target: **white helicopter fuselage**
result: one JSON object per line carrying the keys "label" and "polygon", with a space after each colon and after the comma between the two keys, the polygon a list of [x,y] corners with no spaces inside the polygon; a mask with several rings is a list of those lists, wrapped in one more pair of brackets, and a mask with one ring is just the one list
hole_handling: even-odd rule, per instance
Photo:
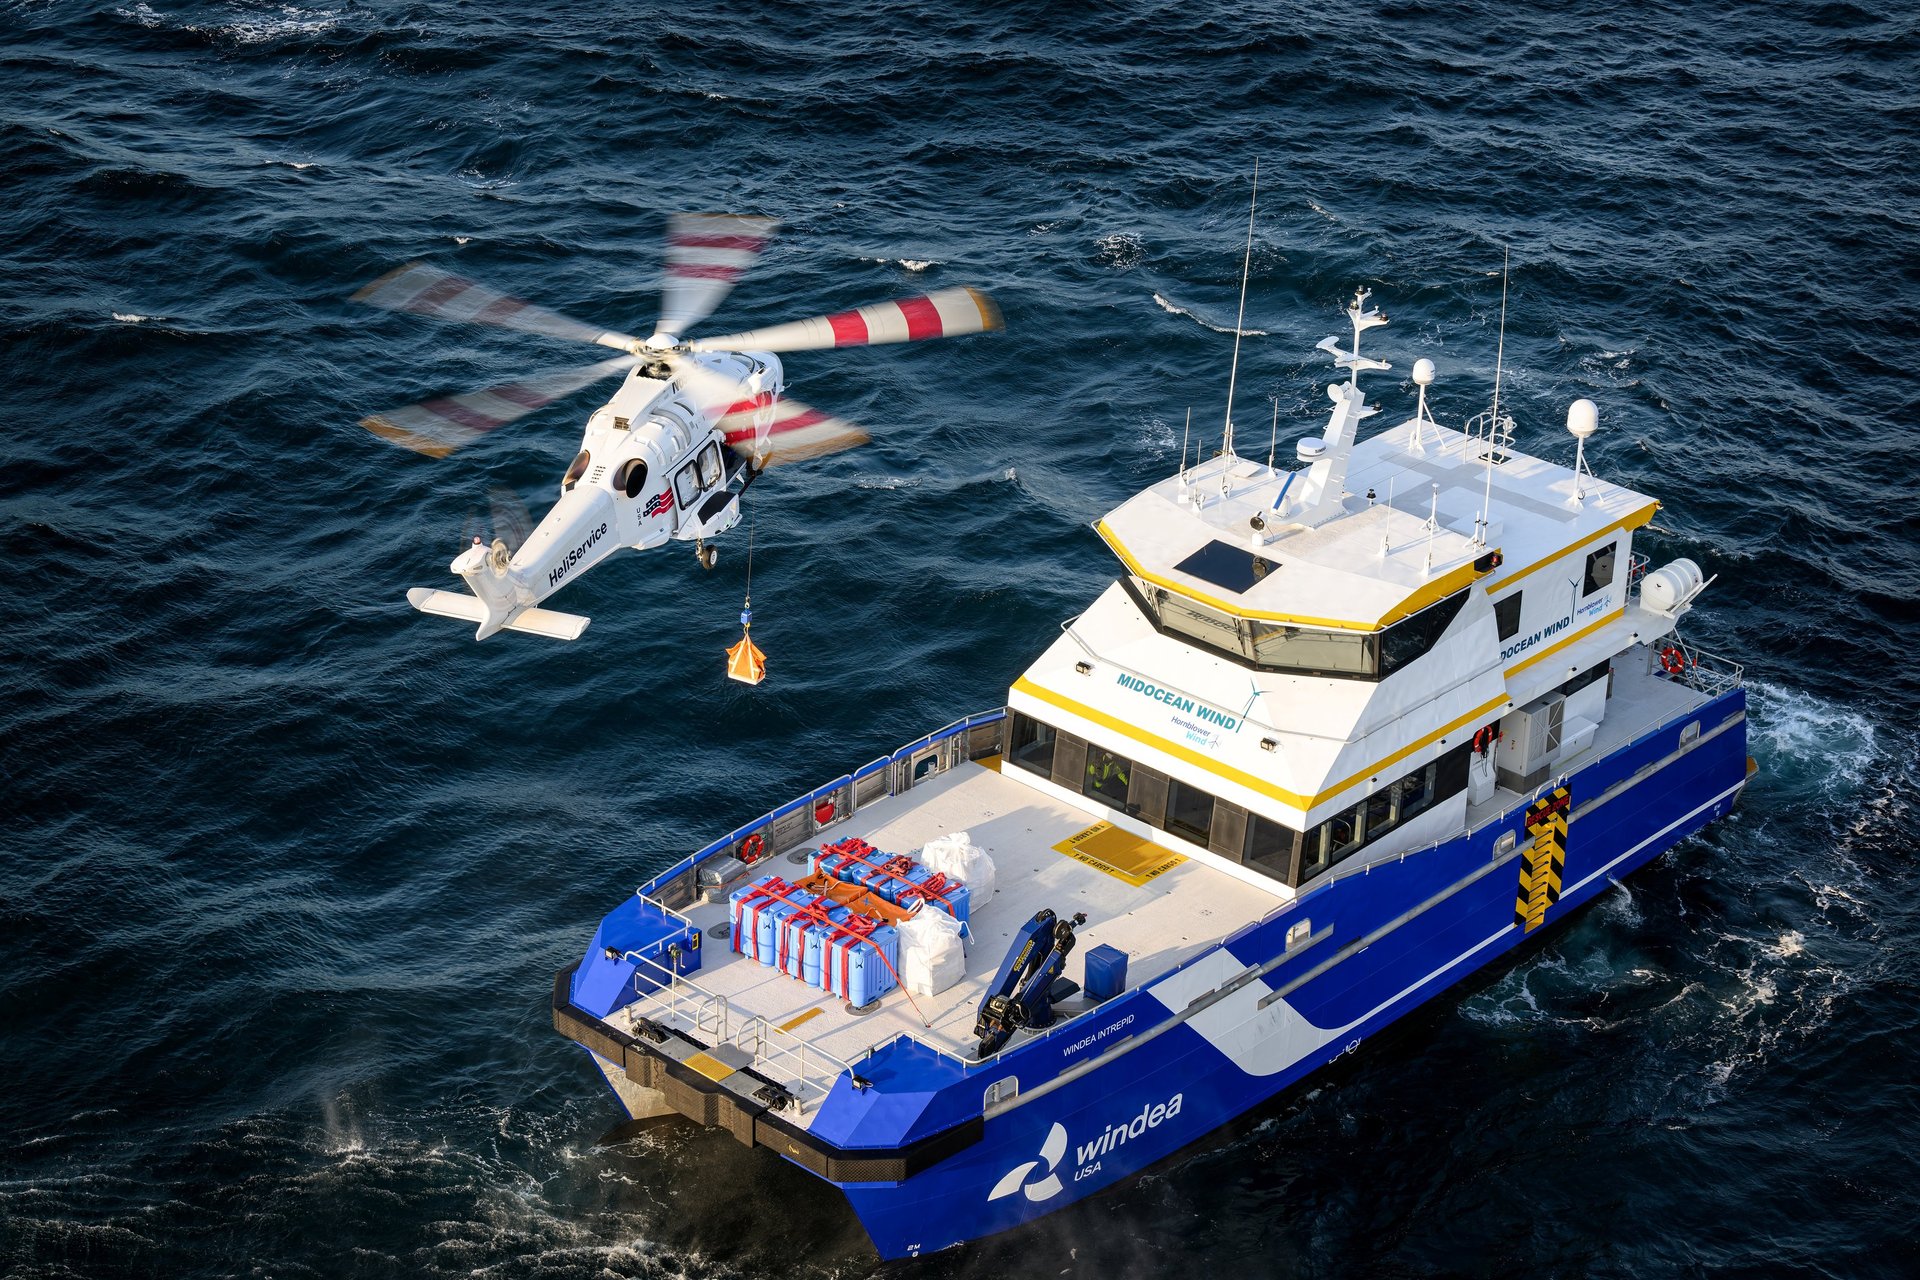
{"label": "white helicopter fuselage", "polygon": [[[562,495],[516,553],[497,540],[490,548],[477,541],[450,564],[474,595],[416,589],[408,595],[417,608],[478,622],[477,640],[506,628],[565,638],[577,637],[587,619],[536,608],[540,602],[622,548],[648,549],[676,539],[701,543],[704,564],[712,562],[703,542],[738,524],[741,492],[757,471],[732,448],[717,424],[726,411],[706,410],[673,379],[663,364],[644,361],[632,368],[612,398],[589,418],[578,453],[562,479]],[[760,352],[723,352],[693,357],[711,371],[776,400],[782,388],[783,369],[776,355]]]}

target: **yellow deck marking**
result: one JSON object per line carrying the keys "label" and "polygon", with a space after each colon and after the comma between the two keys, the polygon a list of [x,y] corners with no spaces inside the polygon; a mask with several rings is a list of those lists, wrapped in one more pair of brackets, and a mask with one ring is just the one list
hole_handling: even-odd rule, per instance
{"label": "yellow deck marking", "polygon": [[684,1060],[684,1064],[710,1080],[718,1082],[734,1074],[736,1069],[702,1052],[691,1055]]}
{"label": "yellow deck marking", "polygon": [[779,1026],[780,1031],[789,1032],[819,1015],[824,1011],[822,1006],[816,1005]]}
{"label": "yellow deck marking", "polygon": [[1105,822],[1100,822],[1051,847],[1057,851],[1137,888],[1186,861],[1184,856],[1170,851]]}
{"label": "yellow deck marking", "polygon": [[1001,772],[1002,757],[999,753],[979,758],[973,762],[995,772]]}

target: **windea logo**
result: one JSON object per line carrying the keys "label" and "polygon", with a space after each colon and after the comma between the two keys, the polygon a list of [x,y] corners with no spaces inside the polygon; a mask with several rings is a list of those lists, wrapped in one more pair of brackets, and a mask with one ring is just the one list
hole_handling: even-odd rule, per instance
{"label": "windea logo", "polygon": [[[989,1195],[989,1201],[1005,1198],[1022,1189],[1029,1200],[1037,1202],[1053,1197],[1063,1189],[1063,1183],[1055,1170],[1068,1145],[1068,1135],[1063,1125],[1055,1122],[1041,1148],[1039,1160],[1025,1162],[1011,1170],[997,1183]],[[1028,1176],[1043,1163],[1046,1167],[1046,1176],[1028,1185]]]}
{"label": "windea logo", "polygon": [[[1092,1141],[1078,1145],[1075,1150],[1076,1164],[1072,1176],[1075,1182],[1094,1175],[1101,1171],[1101,1159],[1131,1139],[1136,1139],[1181,1113],[1184,1094],[1177,1093],[1163,1102],[1144,1105],[1138,1114],[1116,1123],[1106,1125]],[[1040,1149],[1039,1159],[1025,1162],[1008,1171],[989,1193],[989,1201],[1002,1199],[1022,1190],[1029,1201],[1039,1202],[1049,1199],[1065,1188],[1058,1169],[1069,1145],[1068,1132],[1061,1123],[1055,1122]],[[1044,1175],[1035,1180],[1031,1176],[1044,1165]]]}

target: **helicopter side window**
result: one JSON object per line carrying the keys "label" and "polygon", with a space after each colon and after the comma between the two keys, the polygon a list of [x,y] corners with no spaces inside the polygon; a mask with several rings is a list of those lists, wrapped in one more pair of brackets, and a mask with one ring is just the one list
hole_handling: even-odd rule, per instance
{"label": "helicopter side window", "polygon": [[697,461],[685,463],[676,474],[674,481],[674,489],[679,506],[683,509],[690,506],[698,499],[701,489],[698,472],[699,468]]}
{"label": "helicopter side window", "polygon": [[630,499],[637,498],[647,485],[648,469],[644,459],[634,458],[624,463],[616,478],[616,486]]}
{"label": "helicopter side window", "polygon": [[591,462],[591,455],[587,450],[581,450],[569,466],[563,478],[563,489],[571,489],[586,472]]}
{"label": "helicopter side window", "polygon": [[702,488],[710,488],[721,483],[724,477],[724,469],[718,444],[708,443],[699,456],[700,478]]}

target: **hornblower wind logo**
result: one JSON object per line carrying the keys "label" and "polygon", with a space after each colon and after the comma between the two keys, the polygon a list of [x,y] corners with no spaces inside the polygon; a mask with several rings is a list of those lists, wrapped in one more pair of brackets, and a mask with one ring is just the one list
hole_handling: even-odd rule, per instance
{"label": "hornblower wind logo", "polygon": [[[1022,1190],[1029,1201],[1040,1202],[1057,1195],[1064,1187],[1058,1168],[1068,1149],[1068,1135],[1064,1126],[1057,1122],[1052,1126],[1036,1160],[1025,1162],[1008,1171],[989,1193],[989,1201],[1002,1199]],[[1184,1094],[1177,1093],[1164,1102],[1144,1106],[1139,1114],[1117,1123],[1105,1126],[1091,1142],[1080,1144],[1075,1151],[1077,1163],[1072,1176],[1075,1182],[1101,1172],[1101,1158],[1131,1139],[1137,1139],[1180,1113]],[[1037,1178],[1032,1177],[1043,1165],[1045,1173]]]}

